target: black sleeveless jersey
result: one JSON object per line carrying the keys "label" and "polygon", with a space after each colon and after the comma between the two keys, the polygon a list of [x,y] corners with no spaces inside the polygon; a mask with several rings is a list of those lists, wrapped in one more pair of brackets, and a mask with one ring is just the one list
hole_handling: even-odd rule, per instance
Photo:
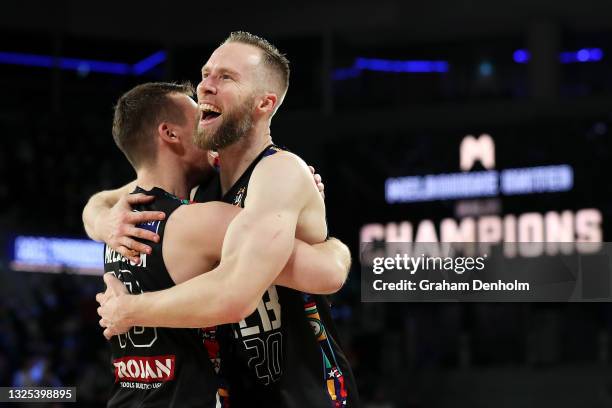
{"label": "black sleeveless jersey", "polygon": [[[221,349],[222,371],[229,387],[230,408],[254,407],[271,408],[290,408],[296,407],[321,408],[360,407],[354,378],[348,362],[337,341],[338,337],[333,324],[329,303],[324,296],[312,295],[274,285],[269,288],[260,301],[255,312],[239,323],[221,326],[218,330]],[[259,155],[241,177],[220,200],[244,208],[250,177],[255,167],[262,159],[281,150],[275,146],[269,146]],[[197,191],[195,201],[217,199],[221,196],[220,181],[217,177],[206,190]]]}
{"label": "black sleeveless jersey", "polygon": [[[217,380],[207,351],[204,345],[201,331],[194,329],[179,329],[134,327],[125,334],[111,338],[112,363],[115,379],[107,407],[157,407],[161,408],[174,407],[195,407],[214,408],[216,404]],[[105,246],[104,263],[105,272],[112,272],[122,281],[131,293],[135,294],[166,289],[174,285],[163,260],[162,251],[166,221],[174,210],[185,202],[158,188],[147,191],[137,188],[135,192],[156,196],[155,201],[136,209],[162,211],[166,214],[165,220],[146,223],[138,226],[157,233],[160,237],[159,243],[146,242],[153,247],[151,255],[141,254],[139,264],[134,264],[110,248]]]}

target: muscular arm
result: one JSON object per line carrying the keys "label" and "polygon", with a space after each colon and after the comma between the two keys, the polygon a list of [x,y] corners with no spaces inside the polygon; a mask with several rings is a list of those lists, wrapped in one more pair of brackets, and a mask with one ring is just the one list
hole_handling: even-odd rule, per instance
{"label": "muscular arm", "polygon": [[[163,248],[164,261],[173,280],[177,285],[212,269],[220,261],[223,243],[229,224],[242,210],[238,207],[220,202],[210,202],[203,204],[194,204],[177,209],[168,220],[165,229]],[[350,253],[345,244],[334,238],[320,244],[310,245],[297,238],[289,260],[273,283],[308,293],[319,294],[329,294],[337,292],[345,282],[350,266]]]}
{"label": "muscular arm", "polygon": [[[293,156],[279,154],[262,161],[255,170],[251,179],[246,207],[229,225],[223,247],[220,265],[210,272],[163,291],[146,293],[138,296],[122,296],[116,299],[119,303],[115,309],[119,313],[111,319],[119,326],[132,325],[166,327],[199,327],[239,321],[254,311],[263,294],[277,277],[290,258],[293,250],[296,227],[299,215],[317,191],[310,178],[309,171],[303,163]],[[278,179],[277,174],[282,174],[284,178]]]}
{"label": "muscular arm", "polygon": [[309,245],[302,241],[296,239],[292,255],[280,274],[275,280],[273,284],[292,288],[304,292],[314,294],[332,294],[341,289],[347,278],[351,263],[351,256],[348,247],[340,241],[331,237],[328,241],[319,244]]}

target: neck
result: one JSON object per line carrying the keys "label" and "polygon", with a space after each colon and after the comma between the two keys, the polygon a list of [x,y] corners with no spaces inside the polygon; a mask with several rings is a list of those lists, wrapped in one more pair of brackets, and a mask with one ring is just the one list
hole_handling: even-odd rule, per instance
{"label": "neck", "polygon": [[220,177],[222,192],[224,194],[237,182],[240,177],[263,150],[267,146],[271,144],[272,140],[269,128],[266,123],[266,127],[257,131],[251,133],[232,145],[219,150],[219,157],[221,162],[220,173]]}
{"label": "neck", "polygon": [[187,173],[182,168],[179,163],[174,165],[160,165],[149,167],[143,167],[137,171],[137,185],[146,190],[150,190],[155,187],[160,188],[173,195],[182,199],[189,199],[192,181],[191,183]]}

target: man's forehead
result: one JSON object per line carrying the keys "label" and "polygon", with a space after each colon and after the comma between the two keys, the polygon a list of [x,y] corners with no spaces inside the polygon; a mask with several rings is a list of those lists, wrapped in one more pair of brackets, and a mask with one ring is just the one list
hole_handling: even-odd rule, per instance
{"label": "man's forehead", "polygon": [[209,59],[205,64],[203,68],[208,70],[217,69],[228,69],[241,70],[255,67],[260,63],[262,56],[261,50],[254,46],[247,44],[234,42],[223,44],[214,51]]}

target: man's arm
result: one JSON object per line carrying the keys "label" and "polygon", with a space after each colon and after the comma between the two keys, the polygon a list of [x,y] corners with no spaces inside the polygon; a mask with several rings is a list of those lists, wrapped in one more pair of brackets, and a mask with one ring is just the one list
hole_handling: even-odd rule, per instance
{"label": "man's arm", "polygon": [[[213,268],[220,260],[224,238],[229,225],[241,210],[241,208],[221,202],[211,202],[202,204],[194,204],[177,209],[168,220],[165,229],[163,248],[163,255],[166,266],[174,282],[178,284],[197,276]],[[319,294],[329,294],[337,292],[344,285],[350,266],[350,252],[344,244],[334,237],[322,243],[310,245],[297,238],[290,258],[280,274],[272,283],[308,293]]]}
{"label": "man's arm", "polygon": [[[289,261],[274,282],[274,284],[291,288],[304,292],[314,294],[331,294],[337,292],[344,284],[349,272],[351,261],[350,253],[346,245],[335,238],[331,238],[323,243],[311,245],[296,239],[294,249]],[[119,296],[139,296],[129,294],[123,284],[111,274],[107,273],[103,278],[107,286],[107,292],[96,295],[96,300],[102,305],[112,298]],[[132,327],[123,322],[117,325],[111,330],[103,331],[108,340],[115,335],[124,333]],[[177,284],[184,282],[181,278],[179,273]],[[102,327],[108,327],[107,323],[104,323],[102,318],[101,323]]]}
{"label": "man's arm", "polygon": [[85,230],[90,238],[97,241],[103,241],[122,255],[137,263],[139,260],[138,253],[150,253],[151,247],[137,241],[132,238],[140,238],[156,242],[160,239],[157,234],[141,228],[137,228],[135,224],[155,220],[160,220],[165,217],[165,213],[156,211],[133,212],[131,209],[133,205],[142,204],[152,201],[154,197],[141,194],[129,194],[136,188],[136,182],[134,181],[118,189],[104,191],[97,193],[90,198],[83,211],[82,217]]}
{"label": "man's arm", "polygon": [[345,282],[351,265],[351,256],[348,247],[336,238],[331,238],[321,244],[309,245],[302,241],[296,239],[292,255],[280,274],[274,281],[276,285],[288,287],[303,292],[314,294],[332,294],[341,289]]}
{"label": "man's arm", "polygon": [[220,265],[212,271],[166,290],[134,296],[121,296],[110,301],[114,305],[103,305],[99,310],[102,320],[113,326],[201,327],[239,321],[254,311],[263,294],[277,277],[291,256],[298,217],[307,204],[317,193],[306,165],[295,156],[280,153],[261,162],[252,174],[246,208],[230,224],[223,247]]}

